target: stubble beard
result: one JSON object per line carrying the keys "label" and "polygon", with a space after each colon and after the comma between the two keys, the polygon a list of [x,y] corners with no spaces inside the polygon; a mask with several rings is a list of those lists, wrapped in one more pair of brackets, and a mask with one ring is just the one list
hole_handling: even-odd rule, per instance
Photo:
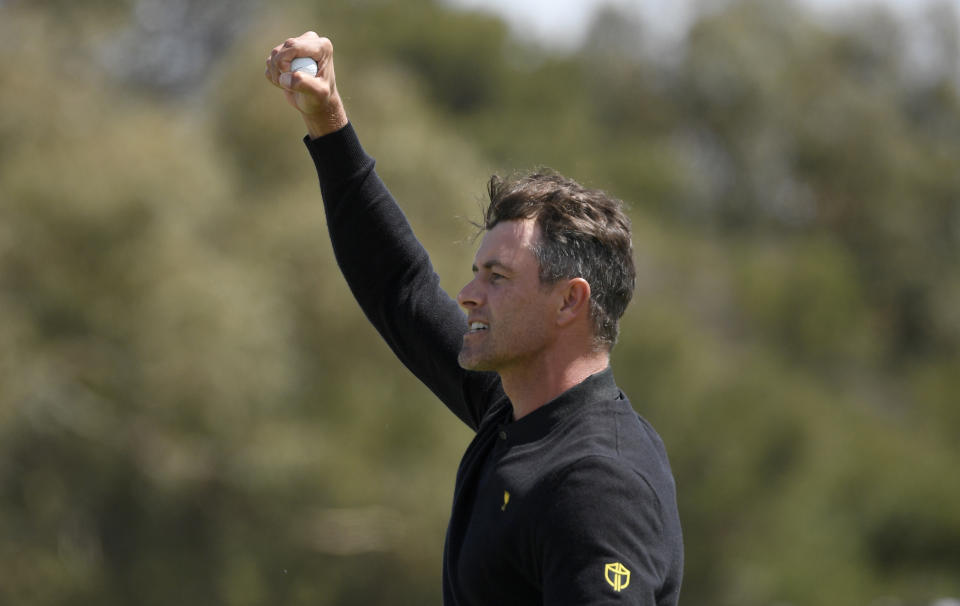
{"label": "stubble beard", "polygon": [[491,368],[486,368],[484,357],[469,353],[466,347],[462,346],[458,356],[458,362],[462,369],[473,371],[481,371],[494,370]]}
{"label": "stubble beard", "polygon": [[[473,371],[496,371],[497,367],[496,356],[491,354],[486,346],[475,344],[471,347],[464,342],[458,355],[458,363],[463,369]],[[490,335],[484,335],[486,341]]]}

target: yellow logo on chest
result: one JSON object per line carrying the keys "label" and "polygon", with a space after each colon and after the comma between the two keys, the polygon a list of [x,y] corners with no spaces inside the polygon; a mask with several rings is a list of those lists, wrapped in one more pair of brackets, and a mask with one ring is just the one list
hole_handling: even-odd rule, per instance
{"label": "yellow logo on chest", "polygon": [[503,504],[501,507],[501,511],[505,511],[506,508],[510,499],[510,494],[509,492],[505,490],[504,493],[503,500]]}

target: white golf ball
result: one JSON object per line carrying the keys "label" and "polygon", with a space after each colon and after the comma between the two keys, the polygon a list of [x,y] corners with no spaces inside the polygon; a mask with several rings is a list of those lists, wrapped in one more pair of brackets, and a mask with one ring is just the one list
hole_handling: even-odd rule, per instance
{"label": "white golf ball", "polygon": [[318,71],[318,65],[316,61],[311,58],[305,57],[299,57],[291,60],[291,71],[294,72],[302,71],[312,76],[316,76]]}

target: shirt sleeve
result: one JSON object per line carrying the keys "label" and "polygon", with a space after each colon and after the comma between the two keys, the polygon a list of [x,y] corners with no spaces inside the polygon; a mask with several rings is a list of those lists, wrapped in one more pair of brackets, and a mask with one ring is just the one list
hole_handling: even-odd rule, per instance
{"label": "shirt sleeve", "polygon": [[658,605],[660,595],[671,590],[666,585],[669,555],[665,539],[661,504],[653,488],[641,475],[612,458],[596,456],[580,460],[565,470],[558,479],[555,499],[545,513],[537,541],[541,570],[545,606],[629,605],[634,606]]}
{"label": "shirt sleeve", "polygon": [[475,429],[500,389],[496,374],[465,371],[459,366],[457,358],[466,326],[465,317],[456,302],[442,290],[427,253],[415,236],[404,214],[374,170],[374,160],[364,152],[352,124],[339,131],[317,139],[304,139],[317,169],[330,237],[337,262],[352,292],[366,316],[401,361],[462,420]]}

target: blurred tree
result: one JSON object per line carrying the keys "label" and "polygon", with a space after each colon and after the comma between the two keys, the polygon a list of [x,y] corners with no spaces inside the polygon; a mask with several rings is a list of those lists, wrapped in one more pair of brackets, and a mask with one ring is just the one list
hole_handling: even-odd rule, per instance
{"label": "blurred tree", "polygon": [[195,92],[209,77],[221,57],[247,27],[254,16],[257,0],[204,1],[190,0],[135,0],[130,21],[105,48],[106,66],[135,85],[157,93],[180,95]]}

